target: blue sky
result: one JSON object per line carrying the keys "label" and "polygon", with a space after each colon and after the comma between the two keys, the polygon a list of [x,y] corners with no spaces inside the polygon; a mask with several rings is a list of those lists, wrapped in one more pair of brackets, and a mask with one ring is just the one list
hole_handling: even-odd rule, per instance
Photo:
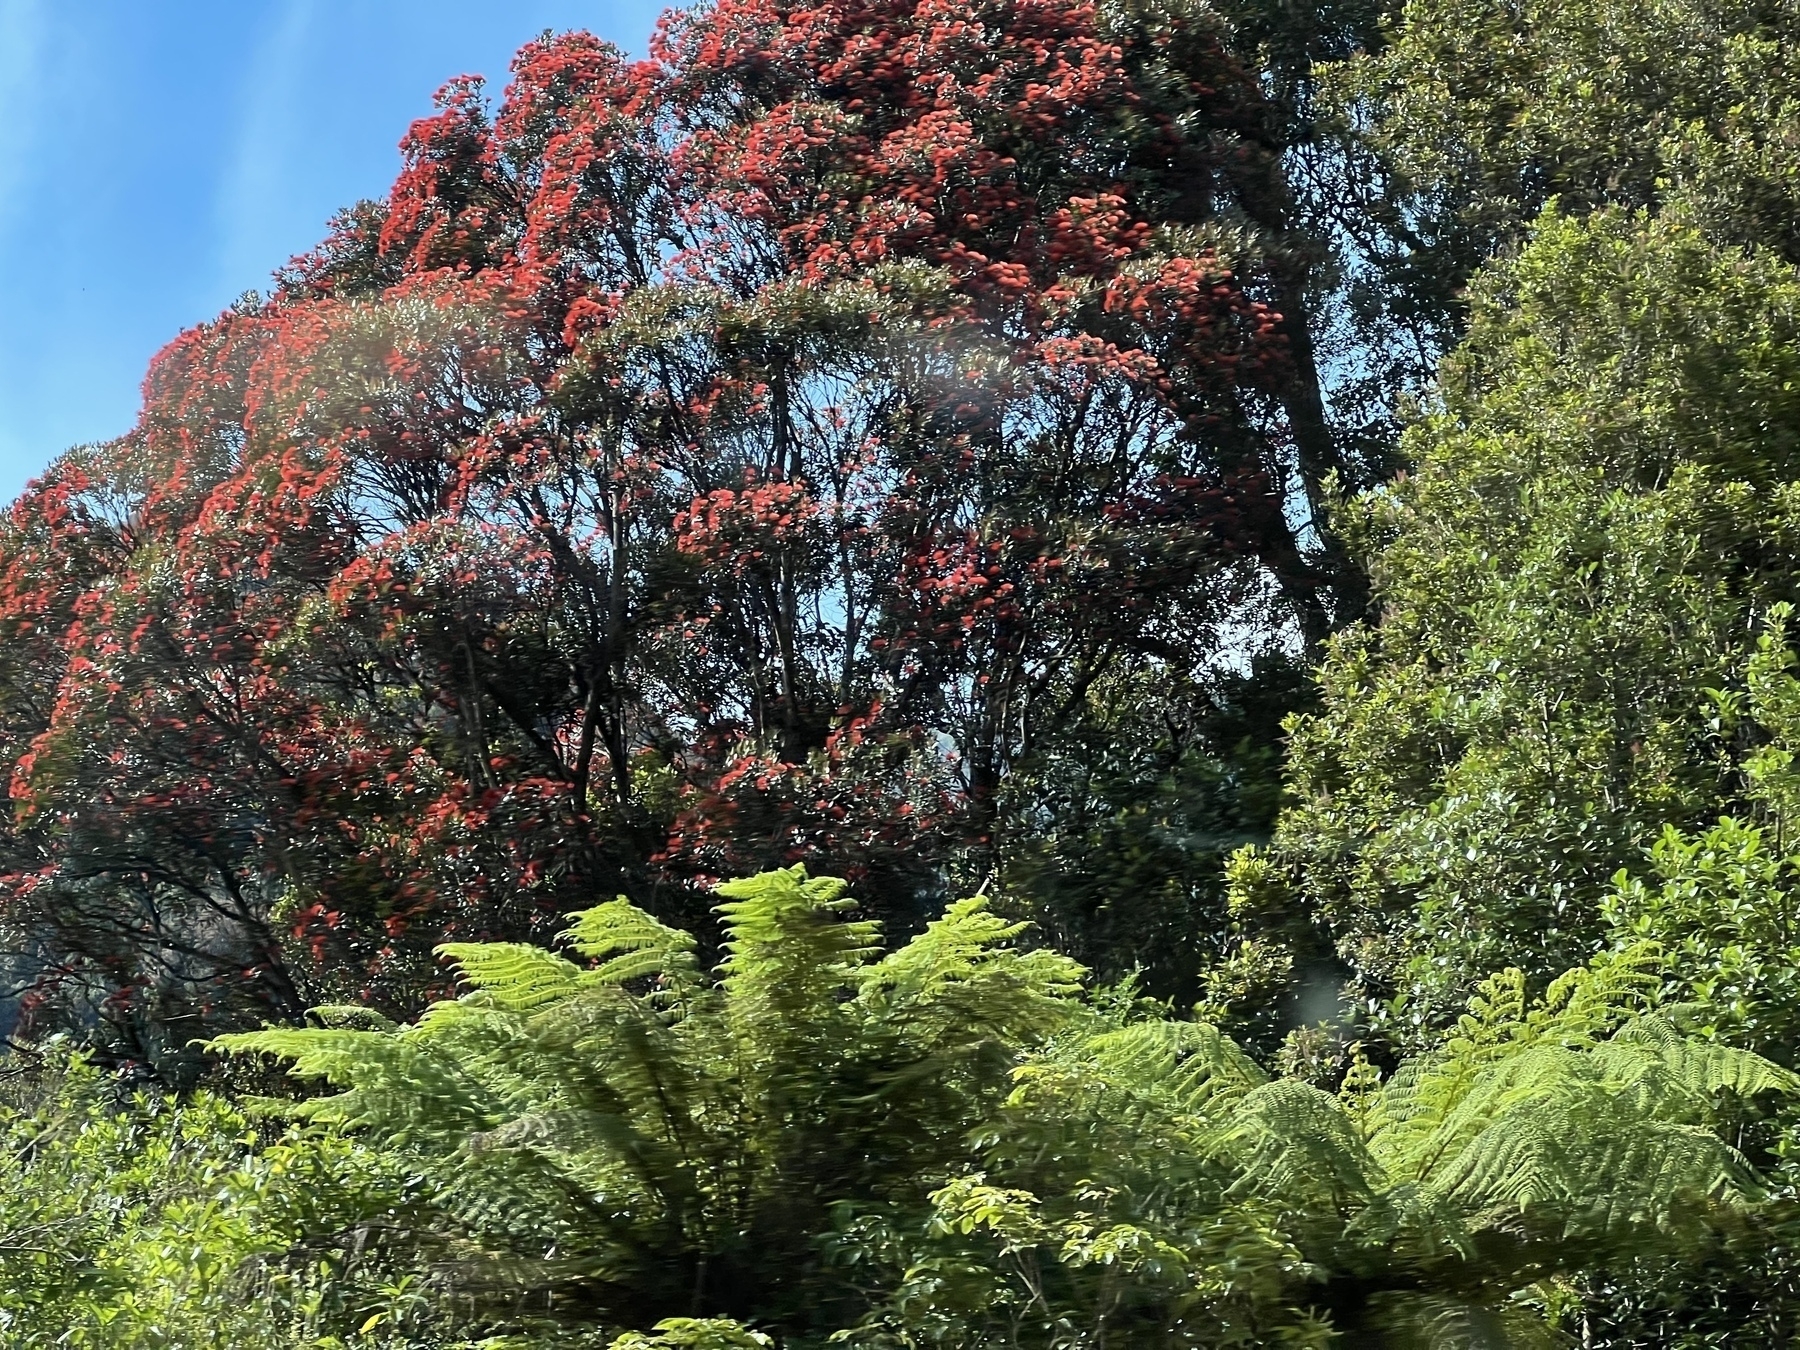
{"label": "blue sky", "polygon": [[148,357],[183,328],[217,313],[248,288],[263,288],[272,269],[318,240],[336,207],[384,192],[398,167],[397,143],[411,120],[430,111],[430,94],[453,74],[480,73],[499,91],[513,50],[542,30],[585,28],[641,53],[661,4],[630,0],[20,0],[0,0],[0,498],[10,498],[63,447],[117,435],[131,426]]}

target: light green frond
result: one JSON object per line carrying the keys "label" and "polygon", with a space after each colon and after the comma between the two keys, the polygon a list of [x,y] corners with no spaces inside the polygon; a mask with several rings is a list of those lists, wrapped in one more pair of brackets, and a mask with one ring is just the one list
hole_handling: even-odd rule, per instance
{"label": "light green frond", "polygon": [[520,1013],[502,1007],[485,993],[476,992],[457,999],[443,1000],[431,1004],[411,1027],[402,1029],[399,1035],[422,1042],[454,1039],[463,1042],[470,1041],[484,1032],[502,1037],[515,1034],[520,1022]]}
{"label": "light green frond", "polygon": [[1636,1057],[1650,1055],[1681,1089],[1701,1100],[1725,1091],[1746,1098],[1771,1093],[1794,1095],[1800,1092],[1800,1077],[1755,1053],[1684,1035],[1670,1020],[1652,1015],[1635,1019],[1595,1052],[1598,1062],[1615,1076],[1633,1072]]}
{"label": "light green frond", "polygon": [[1383,1081],[1370,1084],[1366,1076],[1359,1079],[1356,1085],[1358,1099],[1354,1113],[1361,1121],[1365,1137],[1373,1141],[1389,1131],[1408,1129],[1423,1115],[1436,1110],[1429,1093],[1421,1097],[1420,1084],[1427,1076],[1437,1057],[1421,1056],[1404,1062]]}
{"label": "light green frond", "polygon": [[539,947],[515,943],[454,943],[437,946],[437,953],[455,964],[463,981],[483,994],[496,1007],[513,1012],[525,1012],[568,997],[582,989],[584,972],[571,962]]}
{"label": "light green frond", "polygon": [[942,916],[928,924],[926,930],[870,967],[864,979],[864,989],[876,991],[892,990],[912,993],[969,977],[1013,939],[1031,927],[1026,922],[1009,922],[992,913],[984,896],[953,902]]}
{"label": "light green frond", "polygon": [[1515,967],[1506,969],[1482,981],[1470,1002],[1468,1011],[1457,1021],[1458,1031],[1469,1039],[1490,1040],[1507,1035],[1523,1019],[1526,1008],[1525,978],[1523,971]]}
{"label": "light green frond", "polygon": [[226,1054],[267,1056],[288,1062],[290,1074],[304,1080],[322,1080],[344,1090],[333,1096],[307,1100],[292,1107],[293,1115],[350,1128],[374,1128],[393,1140],[407,1140],[425,1135],[453,1139],[497,1123],[483,1103],[484,1092],[457,1057],[443,1054],[415,1029],[398,1033],[306,1028],[283,1028],[218,1037],[207,1048]]}
{"label": "light green frond", "polygon": [[1350,1046],[1351,1061],[1338,1090],[1338,1101],[1366,1139],[1376,1123],[1375,1111],[1385,1081],[1380,1068],[1370,1061],[1363,1043],[1357,1042]]}
{"label": "light green frond", "polygon": [[[1699,1127],[1647,1122],[1634,1129],[1617,1120],[1604,1133],[1542,1115],[1529,1119],[1509,1118],[1482,1135],[1444,1178],[1446,1197],[1471,1208],[1546,1209],[1562,1224],[1616,1239],[1661,1228],[1674,1221],[1703,1219],[1706,1204],[1741,1205],[1756,1192],[1741,1159],[1712,1133]],[[1559,1122],[1569,1133],[1558,1134]]]}
{"label": "light green frond", "polygon": [[667,977],[686,983],[698,974],[693,955],[696,943],[692,934],[663,924],[622,897],[568,916],[574,921],[562,936],[576,952],[601,963],[588,975],[593,984],[621,985],[642,978]]}
{"label": "light green frond", "polygon": [[492,1129],[469,1136],[467,1143],[472,1154],[499,1149],[532,1153],[542,1166],[570,1179],[579,1193],[611,1193],[617,1198],[638,1197],[632,1207],[647,1212],[658,1207],[671,1212],[691,1208],[698,1198],[697,1179],[684,1163],[680,1146],[625,1111],[568,1108],[519,1116]]}
{"label": "light green frond", "polygon": [[729,1319],[676,1318],[658,1322],[652,1335],[635,1332],[625,1334],[613,1341],[610,1350],[763,1350],[776,1344],[770,1337]]}
{"label": "light green frond", "polygon": [[1659,997],[1662,985],[1663,951],[1653,943],[1638,943],[1618,951],[1602,953],[1586,965],[1570,970],[1552,982],[1526,1020],[1534,1037],[1553,1036],[1567,1043],[1598,1041],[1631,1019],[1648,1011]]}
{"label": "light green frond", "polygon": [[717,894],[734,903],[718,907],[729,916],[738,905],[754,905],[772,900],[778,904],[796,904],[810,908],[849,908],[852,903],[844,899],[847,883],[836,877],[809,878],[804,865],[797,865],[723,883],[716,888]]}
{"label": "light green frond", "polygon": [[[1699,1098],[1680,1077],[1690,1071],[1698,1083],[1712,1073],[1704,1047],[1696,1047],[1700,1065],[1686,1065],[1687,1049],[1655,1039],[1585,1051],[1543,1044],[1490,1073],[1427,1133],[1392,1132],[1378,1141],[1378,1151],[1393,1174],[1421,1181],[1426,1192],[1469,1213],[1546,1211],[1612,1237],[1664,1222],[1698,1202],[1737,1205],[1757,1193],[1755,1181],[1737,1153],[1697,1121]],[[1727,1079],[1749,1070],[1727,1065],[1719,1070]],[[1681,1074],[1668,1070],[1664,1055],[1681,1064]]]}
{"label": "light green frond", "polygon": [[1088,1046],[1098,1067],[1110,1077],[1143,1091],[1169,1093],[1185,1110],[1198,1111],[1212,1104],[1236,1099],[1267,1082],[1267,1075],[1230,1039],[1204,1022],[1161,1021],[1132,1025],[1094,1038]]}
{"label": "light green frond", "polygon": [[344,1083],[372,1052],[377,1053],[393,1038],[387,1033],[335,1028],[274,1028],[256,1032],[227,1034],[208,1042],[206,1049],[229,1055],[258,1055],[288,1061],[290,1073],[299,1078]]}
{"label": "light green frond", "polygon": [[1030,926],[994,916],[983,897],[957,901],[909,943],[861,970],[858,1004],[931,1039],[952,1031],[966,1039],[991,1035],[1015,1042],[1047,1035],[1068,1020],[1085,971],[1077,962],[1045,950],[1020,951],[1010,943]]}
{"label": "light green frond", "polygon": [[1389,1161],[1410,1157],[1427,1169],[1465,1143],[1490,1118],[1520,1097],[1545,1090],[1579,1063],[1563,1056],[1588,1054],[1619,1030],[1643,1016],[1658,980],[1659,953],[1643,945],[1607,955],[1556,979],[1538,1002],[1528,1002],[1522,972],[1510,969],[1485,981],[1442,1049],[1404,1064],[1386,1085],[1367,1099],[1363,1125],[1374,1148]]}
{"label": "light green frond", "polygon": [[1586,1184],[1578,1172],[1586,1151],[1567,1132],[1568,1122],[1555,1119],[1552,1113],[1520,1110],[1494,1121],[1462,1146],[1449,1153],[1430,1175],[1426,1191],[1474,1212],[1497,1206],[1519,1211],[1534,1205],[1571,1202]]}
{"label": "light green frond", "polygon": [[1590,1227],[1613,1236],[1643,1234],[1673,1227],[1704,1226],[1711,1208],[1741,1209],[1764,1198],[1765,1193],[1742,1156],[1706,1127],[1654,1121],[1631,1133],[1622,1130],[1610,1146],[1592,1151],[1588,1164],[1587,1194],[1593,1199],[1584,1218]]}
{"label": "light green frond", "polygon": [[1355,1125],[1334,1096],[1297,1080],[1281,1079],[1258,1086],[1246,1094],[1233,1110],[1231,1123],[1218,1135],[1220,1147],[1237,1156],[1242,1173],[1233,1190],[1295,1200],[1321,1198],[1368,1198],[1379,1180],[1380,1170],[1366,1148]]}
{"label": "light green frond", "polygon": [[815,1015],[861,981],[859,972],[878,951],[879,925],[843,917],[855,904],[844,896],[845,882],[829,877],[809,879],[802,865],[722,885],[718,893],[728,901],[716,907],[725,924],[727,957],[721,966],[723,989],[738,1018],[753,1021],[763,1010],[780,1009],[784,1017]]}
{"label": "light green frond", "polygon": [[330,1029],[339,1029],[373,1031],[392,1031],[398,1029],[398,1024],[376,1010],[362,1005],[322,1005],[309,1010],[309,1019],[319,1026]]}
{"label": "light green frond", "polygon": [[728,933],[726,975],[741,969],[753,953],[766,952],[798,938],[804,938],[808,947],[830,952],[840,960],[860,964],[876,951],[880,926],[870,921],[851,921],[841,917],[856,906],[845,894],[846,883],[835,877],[809,878],[802,864],[719,885],[717,892],[727,902],[716,906]]}
{"label": "light green frond", "polygon": [[1381,1329],[1385,1344],[1397,1350],[1549,1350],[1569,1344],[1534,1309],[1517,1306],[1493,1306],[1471,1303],[1444,1296],[1416,1293],[1391,1293],[1373,1299],[1372,1319]]}
{"label": "light green frond", "polygon": [[[1370,1145],[1391,1173],[1426,1180],[1506,1111],[1525,1103],[1541,1103],[1596,1073],[1594,1063],[1581,1052],[1553,1044],[1529,1046],[1474,1073],[1462,1073],[1462,1065],[1431,1065],[1416,1076],[1411,1087],[1411,1115],[1382,1112],[1381,1128],[1369,1132]],[[1439,1075],[1455,1077],[1447,1084]],[[1405,1090],[1397,1080],[1394,1092]]]}

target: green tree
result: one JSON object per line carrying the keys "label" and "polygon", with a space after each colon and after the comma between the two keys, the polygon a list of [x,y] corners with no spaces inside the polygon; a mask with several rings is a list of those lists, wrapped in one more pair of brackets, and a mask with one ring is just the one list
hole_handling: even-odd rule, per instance
{"label": "green tree", "polygon": [[1338,953],[1393,1034],[1404,1039],[1449,1017],[1483,971],[1516,964],[1538,981],[1584,960],[1603,941],[1599,902],[1619,868],[1635,868],[1666,825],[1699,829],[1741,800],[1742,776],[1706,692],[1741,681],[1762,610],[1792,594],[1800,532],[1800,287],[1790,266],[1769,254],[1722,248],[1672,218],[1613,211],[1578,220],[1547,214],[1521,255],[1483,277],[1468,339],[1446,366],[1442,403],[1407,432],[1412,473],[1363,499],[1350,511],[1372,566],[1381,621],[1336,638],[1321,672],[1321,708],[1290,723],[1292,805],[1279,824],[1272,859],[1279,874],[1258,899],[1262,927],[1296,929],[1310,916],[1329,924]]}
{"label": "green tree", "polygon": [[1523,241],[1540,212],[1554,200],[1572,214],[1608,207],[1675,211],[1722,245],[1759,245],[1800,263],[1800,112],[1789,74],[1800,61],[1800,8],[1785,0],[1530,0],[1501,6],[1475,0],[1412,0],[1395,8],[1388,43],[1370,43],[1326,72],[1324,100],[1342,120],[1343,183],[1361,191],[1339,194],[1348,278],[1344,291],[1348,326],[1365,334],[1369,382],[1386,389],[1429,386],[1433,359],[1460,336],[1467,313],[1465,286],[1481,267]]}
{"label": "green tree", "polygon": [[1286,713],[1307,701],[1304,670],[1285,652],[1261,652],[1248,671],[1189,682],[1137,674],[1102,681],[1089,696],[1093,721],[1017,765],[1003,793],[1003,812],[1017,823],[996,851],[997,904],[1035,922],[1042,938],[1110,980],[1132,972],[1144,994],[1187,1006],[1202,992],[1204,973],[1226,953],[1230,933],[1224,860],[1238,847],[1268,840],[1281,799],[1283,761],[1280,724]]}

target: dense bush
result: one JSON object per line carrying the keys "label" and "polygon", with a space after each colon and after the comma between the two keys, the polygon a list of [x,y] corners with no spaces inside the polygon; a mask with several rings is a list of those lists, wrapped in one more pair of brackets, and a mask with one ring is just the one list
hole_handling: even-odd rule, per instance
{"label": "dense bush", "polygon": [[1542,1332],[1569,1319],[1577,1281],[1626,1280],[1652,1260],[1678,1274],[1769,1214],[1768,1184],[1729,1137],[1800,1086],[1786,1069],[1682,1031],[1683,1011],[1659,1008],[1658,951],[1639,947],[1568,974],[1532,1002],[1517,970],[1492,978],[1449,1037],[1387,1076],[1359,1056],[1338,1092],[1268,1074],[1206,1023],[1170,1019],[1126,990],[1087,990],[1067,957],[1029,948],[979,899],[955,903],[920,935],[884,954],[872,925],[849,916],[842,883],[789,870],[724,887],[728,959],[713,978],[695,964],[692,939],[619,900],[575,916],[566,956],[514,944],[465,944],[449,949],[471,991],[405,1027],[371,1025],[357,1010],[321,1009],[323,1026],[226,1037],[221,1050],[278,1056],[344,1090],[277,1106],[310,1122],[277,1134],[208,1093],[177,1102],[127,1090],[75,1056],[46,1059],[5,1119],[0,1228],[10,1257],[0,1304],[7,1344],[142,1347],[344,1346],[791,1345],[1223,1346]]}
{"label": "dense bush", "polygon": [[8,1072],[0,1115],[0,1340],[9,1346],[208,1350],[286,1347],[307,1350],[408,1345],[407,1326],[436,1319],[425,1298],[425,1269],[407,1235],[425,1196],[421,1182],[400,1159],[332,1134],[272,1131],[217,1094],[204,1093],[177,1100],[120,1082],[65,1047],[51,1046]]}

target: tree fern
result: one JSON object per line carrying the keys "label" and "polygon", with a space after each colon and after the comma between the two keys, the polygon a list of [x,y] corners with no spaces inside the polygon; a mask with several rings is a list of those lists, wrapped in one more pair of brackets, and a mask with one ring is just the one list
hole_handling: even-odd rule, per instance
{"label": "tree fern", "polygon": [[[1562,977],[1534,1002],[1517,971],[1490,979],[1442,1045],[1384,1077],[1359,1058],[1338,1094],[1264,1074],[1227,1039],[1200,1023],[1154,1022],[1073,1031],[1020,1067],[1005,1117],[983,1136],[986,1153],[978,1185],[938,1193],[940,1243],[963,1244],[902,1282],[902,1300],[957,1309],[934,1344],[973,1348],[1009,1325],[1035,1326],[1042,1344],[1099,1346],[1129,1327],[1129,1344],[1153,1346],[1329,1342],[1336,1333],[1373,1346],[1530,1346],[1556,1342],[1539,1288],[1549,1278],[1689,1249],[1713,1222],[1760,1201],[1760,1181],[1718,1131],[1721,1098],[1795,1093],[1800,1080],[1758,1056],[1685,1035],[1676,1016],[1653,1009],[1658,953],[1627,950]],[[1184,1262],[1158,1257],[1159,1275],[1125,1274],[1121,1258],[1102,1275],[1084,1264],[1094,1234],[1131,1234],[1123,1250],[1184,1254]],[[983,1267],[1010,1272],[998,1288],[973,1281],[966,1297],[946,1272]],[[986,1322],[973,1306],[979,1297],[997,1311]]]}
{"label": "tree fern", "polygon": [[1489,979],[1443,1043],[1384,1076],[1360,1056],[1337,1094],[1268,1074],[1228,1038],[1201,1022],[1140,1019],[1129,1000],[1084,998],[1073,962],[1018,945],[1024,931],[977,899],[957,902],[911,942],[884,954],[876,927],[853,918],[843,885],[793,868],[723,888],[726,959],[712,975],[699,970],[691,939],[618,900],[573,917],[564,954],[502,944],[447,947],[468,989],[405,1027],[331,1025],[226,1038],[221,1049],[273,1054],[340,1089],[297,1110],[406,1144],[435,1179],[456,1278],[495,1328],[585,1327],[625,1346],[758,1344],[977,1347],[1011,1344],[1074,1349],[1255,1345],[1528,1346],[1548,1341],[1547,1280],[1686,1249],[1716,1221],[1760,1203],[1761,1182],[1718,1130],[1724,1104],[1800,1088],[1793,1075],[1760,1057],[1685,1033],[1681,1010],[1656,1008],[1662,957],[1649,948],[1616,952],[1556,981],[1534,1001],[1517,971]]}
{"label": "tree fern", "polygon": [[910,944],[883,956],[877,926],[854,919],[843,883],[792,868],[721,887],[726,958],[712,979],[698,971],[692,939],[619,900],[576,915],[564,938],[572,957],[514,945],[458,944],[444,948],[469,989],[403,1029],[281,1029],[220,1039],[222,1051],[274,1055],[341,1090],[297,1108],[311,1118],[361,1127],[416,1147],[441,1179],[443,1208],[460,1222],[469,1265],[464,1278],[496,1310],[522,1296],[559,1319],[638,1327],[666,1323],[659,1345],[753,1309],[788,1330],[820,1324],[840,1301],[820,1275],[819,1237],[833,1229],[833,1203],[850,1195],[877,1204],[908,1197],[915,1206],[962,1158],[965,1135],[999,1103],[1020,1054],[1073,1016],[1081,970],[1065,958],[1015,947],[1022,928],[991,915],[984,900],[961,901]]}

